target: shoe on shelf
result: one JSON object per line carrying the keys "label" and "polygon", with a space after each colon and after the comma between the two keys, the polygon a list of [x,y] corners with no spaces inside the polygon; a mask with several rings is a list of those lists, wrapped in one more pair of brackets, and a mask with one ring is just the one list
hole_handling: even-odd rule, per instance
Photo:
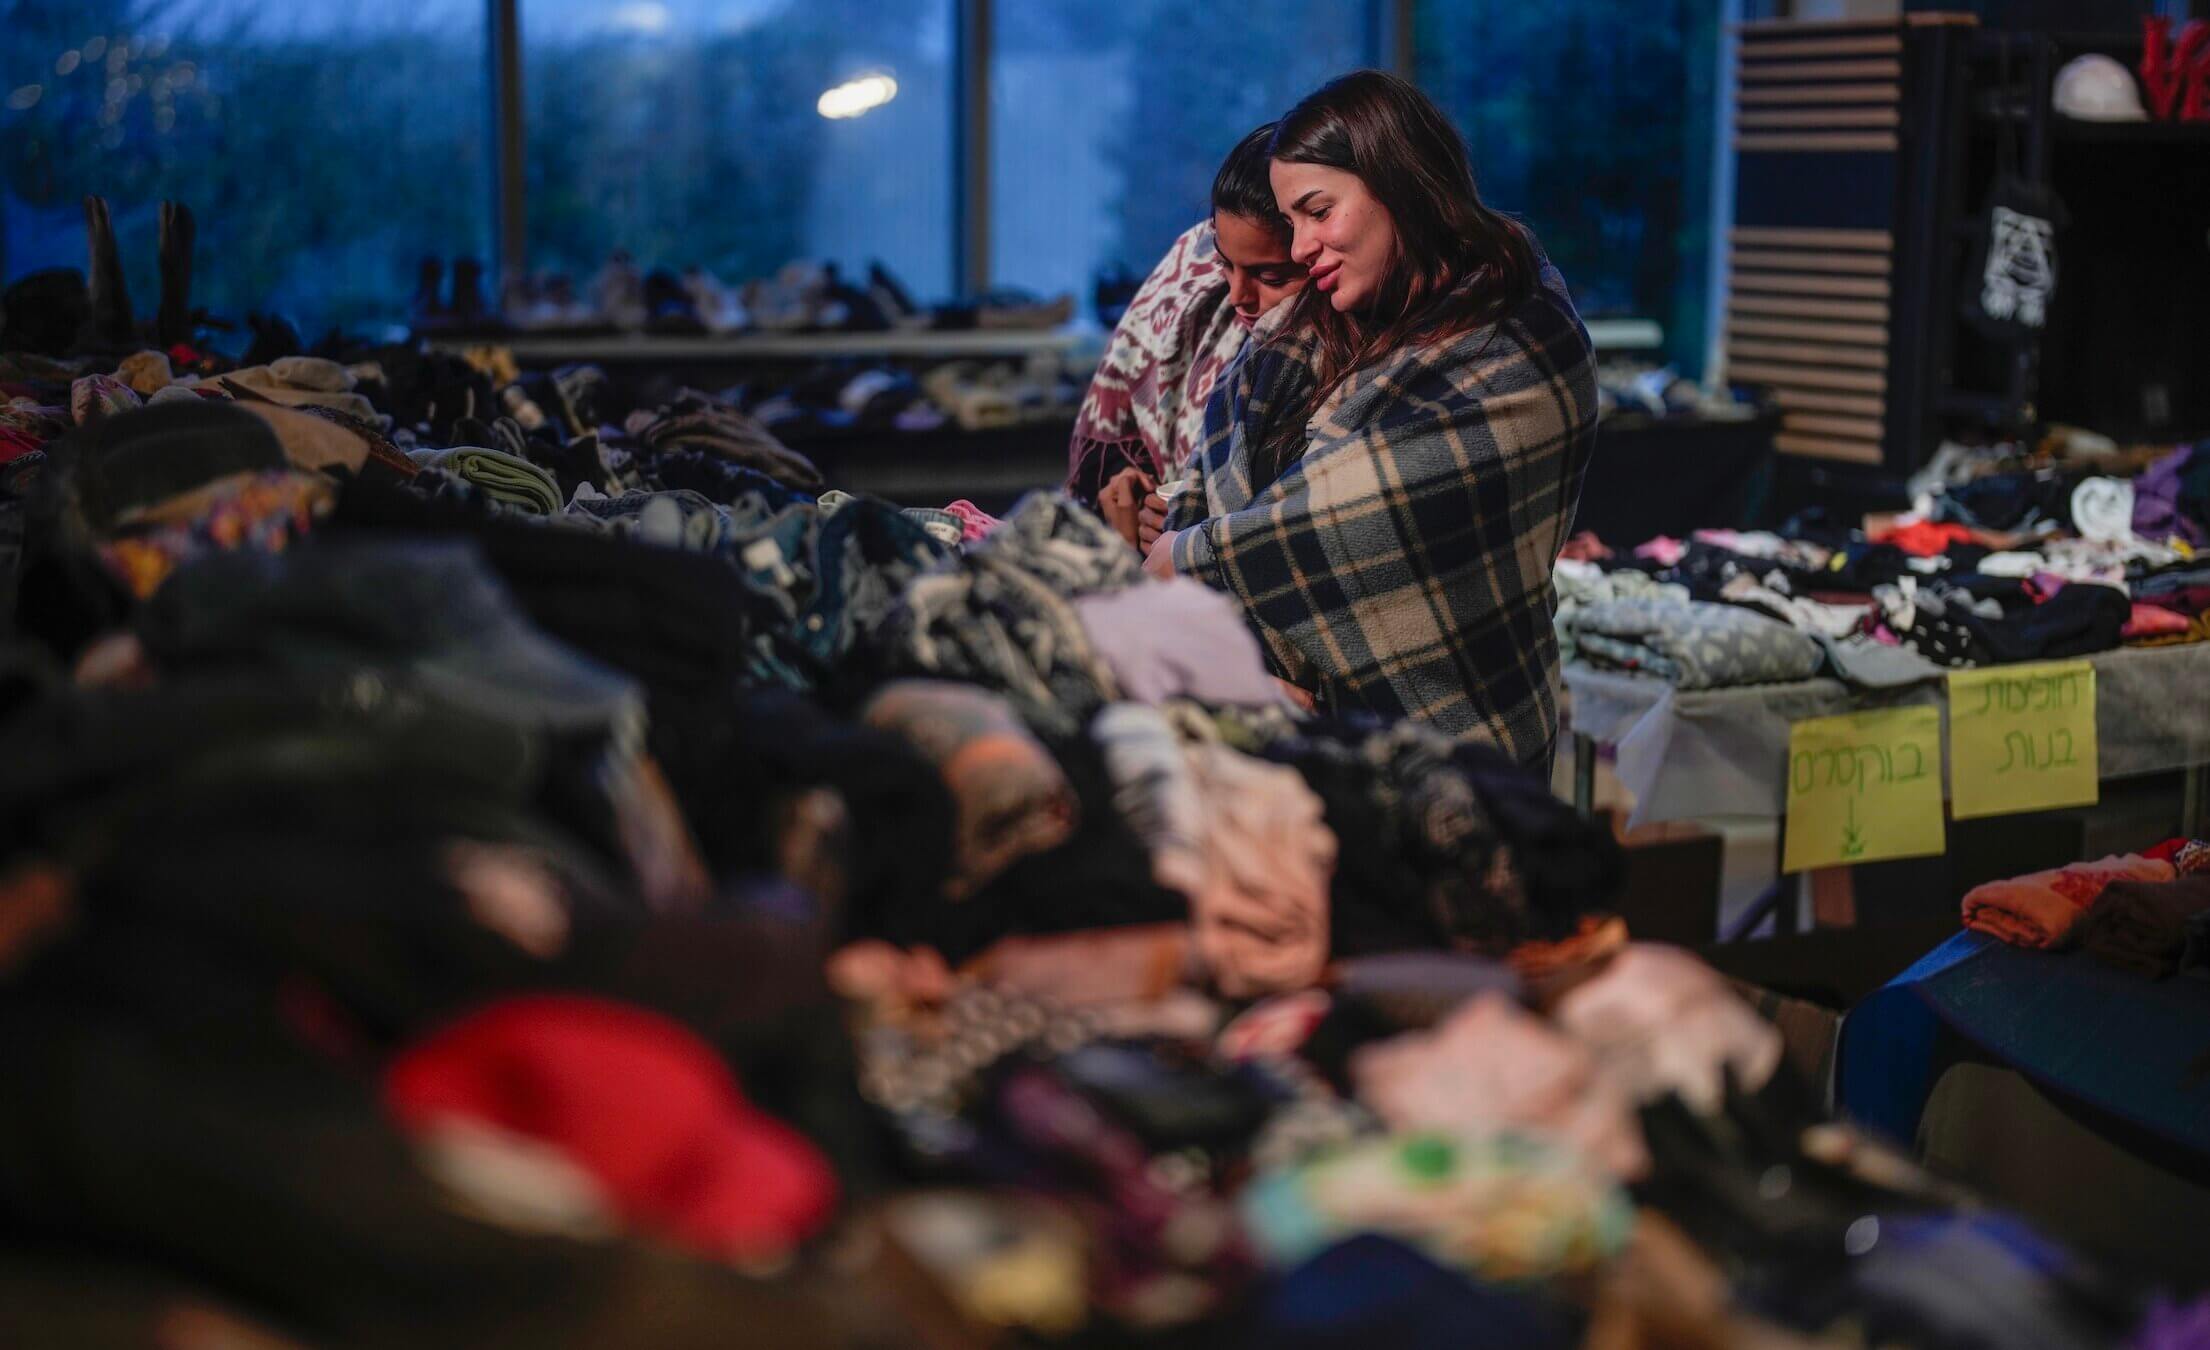
{"label": "shoe on shelf", "polygon": [[860,370],[844,383],[837,396],[839,405],[862,429],[908,432],[930,431],[940,428],[948,419],[930,400],[910,374],[878,365]]}
{"label": "shoe on shelf", "polygon": [[644,294],[644,276],[626,251],[616,249],[591,284],[591,298],[599,316],[620,330],[635,332],[644,327],[648,317]]}
{"label": "shoe on shelf", "polygon": [[740,332],[749,326],[749,319],[744,306],[738,296],[709,271],[694,265],[682,273],[682,283],[698,317],[708,331],[718,335]]}
{"label": "shoe on shelf", "polygon": [[923,377],[920,383],[928,395],[966,431],[980,431],[1017,425],[1021,418],[1019,404],[1006,390],[987,381],[978,364],[967,360],[944,363]]}
{"label": "shoe on shelf", "polygon": [[1046,330],[1058,327],[1072,319],[1075,301],[1070,293],[1045,301],[1024,290],[1009,288],[986,293],[978,305],[977,326],[984,329],[1019,330]]}
{"label": "shoe on shelf", "polygon": [[787,264],[771,277],[756,279],[745,287],[743,301],[758,328],[765,332],[788,333],[807,331],[819,326],[822,294],[825,280],[820,264],[798,259]]}
{"label": "shoe on shelf", "polygon": [[450,277],[451,287],[449,310],[454,325],[472,331],[497,326],[498,317],[487,304],[484,288],[484,271],[482,263],[475,258],[463,256],[453,260]]}
{"label": "shoe on shelf", "polygon": [[707,331],[688,290],[673,272],[656,268],[645,277],[643,291],[647,331],[658,334],[681,335],[701,335]]}
{"label": "shoe on shelf", "polygon": [[904,330],[927,328],[930,322],[929,315],[914,302],[909,291],[883,262],[877,260],[870,262],[868,270],[868,292],[893,328]]}
{"label": "shoe on shelf", "polygon": [[534,330],[544,326],[545,312],[537,277],[517,269],[503,275],[499,293],[499,311],[509,325],[519,330]]}
{"label": "shoe on shelf", "polygon": [[134,350],[138,344],[136,325],[108,205],[103,197],[86,196],[83,205],[86,221],[89,259],[88,282],[88,310],[77,344],[86,351],[109,352]]}
{"label": "shoe on shelf", "polygon": [[428,331],[450,326],[450,310],[443,296],[444,264],[438,257],[426,256],[419,261],[417,286],[410,302],[410,316],[413,326],[419,331]]}
{"label": "shoe on shelf", "polygon": [[824,264],[824,280],[820,321],[824,327],[843,332],[883,332],[891,328],[891,321],[870,291],[857,288],[843,281],[835,264]]}

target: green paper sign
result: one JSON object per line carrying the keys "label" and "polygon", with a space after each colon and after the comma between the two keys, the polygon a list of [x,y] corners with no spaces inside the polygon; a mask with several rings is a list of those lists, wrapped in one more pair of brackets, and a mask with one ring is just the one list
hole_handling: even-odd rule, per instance
{"label": "green paper sign", "polygon": [[1804,720],[1791,725],[1783,871],[1787,872],[1941,853],[1945,847],[1940,748],[1939,709],[1921,706]]}
{"label": "green paper sign", "polygon": [[2074,660],[1952,672],[1948,677],[1953,814],[1960,819],[2091,804],[2099,799],[2095,668],[2088,660]]}

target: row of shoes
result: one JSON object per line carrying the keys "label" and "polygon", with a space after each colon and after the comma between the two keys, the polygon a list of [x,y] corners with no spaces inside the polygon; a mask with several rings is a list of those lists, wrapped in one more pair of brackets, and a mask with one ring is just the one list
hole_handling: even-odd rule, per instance
{"label": "row of shoes", "polygon": [[880,261],[870,263],[864,279],[846,279],[836,264],[799,259],[771,275],[733,287],[702,267],[645,270],[625,251],[616,251],[582,291],[568,274],[551,270],[511,275],[502,286],[496,310],[484,300],[484,266],[467,256],[452,261],[448,288],[443,260],[424,258],[410,312],[417,333],[473,332],[710,334],[951,330],[1044,330],[1068,323],[1076,308],[1071,294],[1047,300],[1017,289],[996,289],[974,301],[921,306],[902,282]]}
{"label": "row of shoes", "polygon": [[757,382],[732,388],[722,395],[787,442],[798,443],[856,432],[927,433],[953,425],[964,431],[982,431],[1070,420],[1083,394],[1083,381],[1058,354],[1042,353],[1020,360],[944,362],[920,375],[877,362],[823,362],[786,381]]}

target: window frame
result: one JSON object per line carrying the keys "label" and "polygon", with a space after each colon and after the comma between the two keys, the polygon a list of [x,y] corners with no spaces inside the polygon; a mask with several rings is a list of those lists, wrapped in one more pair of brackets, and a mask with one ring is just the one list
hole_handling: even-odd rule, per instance
{"label": "window frame", "polygon": [[[990,212],[992,124],[990,92],[996,0],[951,0],[954,45],[952,131],[954,290],[972,296],[988,290],[994,280]],[[492,183],[498,278],[528,270],[525,100],[520,0],[486,0],[493,173]],[[1368,52],[1395,74],[1414,79],[1416,0],[1363,0]],[[1729,110],[1722,79],[1716,81],[1712,186],[1713,253],[1716,265],[1723,231],[1717,226],[1732,215],[1732,164],[1726,148]],[[1722,62],[1729,56],[1734,28],[1746,11],[1768,9],[1774,0],[1721,0]],[[1714,314],[1721,270],[1713,265],[1710,284]],[[1716,324],[1707,322],[1707,331],[1715,342]]]}

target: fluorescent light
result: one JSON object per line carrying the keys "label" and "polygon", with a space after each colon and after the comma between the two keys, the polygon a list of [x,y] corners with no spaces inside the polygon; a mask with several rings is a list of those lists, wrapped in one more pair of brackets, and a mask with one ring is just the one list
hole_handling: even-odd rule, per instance
{"label": "fluorescent light", "polygon": [[847,119],[857,117],[894,99],[898,91],[897,82],[887,74],[876,74],[848,81],[823,92],[817,101],[817,110],[822,117],[832,119]]}

